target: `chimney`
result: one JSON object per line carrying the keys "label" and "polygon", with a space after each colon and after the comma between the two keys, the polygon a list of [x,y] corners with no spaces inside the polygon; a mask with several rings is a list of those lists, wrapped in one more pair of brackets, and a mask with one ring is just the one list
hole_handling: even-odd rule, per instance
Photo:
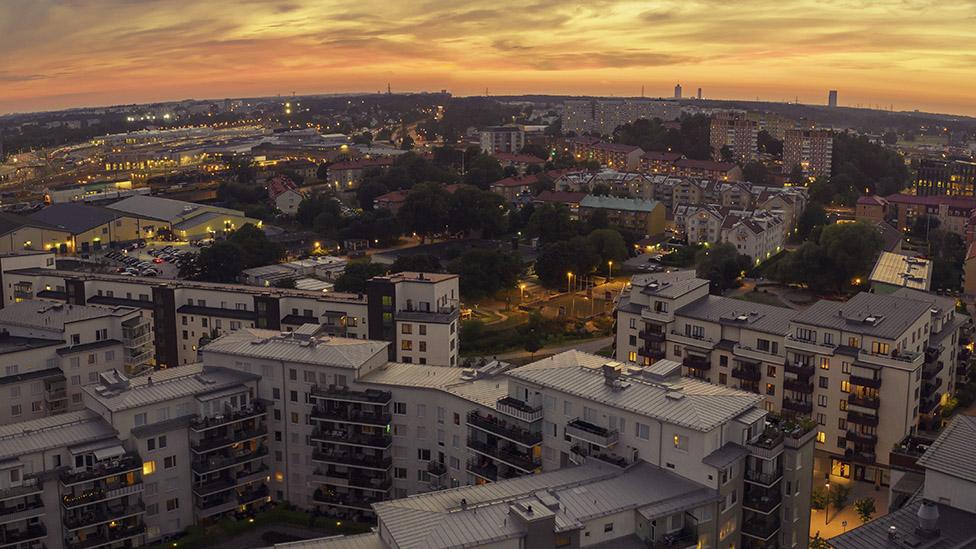
{"label": "chimney", "polygon": [[940,535],[939,524],[939,513],[938,506],[934,503],[927,500],[923,500],[917,513],[918,524],[914,533],[919,537],[925,539],[934,539]]}

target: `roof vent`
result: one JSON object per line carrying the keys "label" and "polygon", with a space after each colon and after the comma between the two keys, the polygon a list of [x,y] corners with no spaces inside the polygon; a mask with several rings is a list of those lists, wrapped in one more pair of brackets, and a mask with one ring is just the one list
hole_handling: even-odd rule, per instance
{"label": "roof vent", "polygon": [[463,368],[461,374],[461,379],[468,381],[473,380],[477,378],[477,370],[473,368]]}
{"label": "roof vent", "polygon": [[682,400],[685,396],[684,394],[678,391],[669,391],[664,395],[668,400],[677,401]]}
{"label": "roof vent", "polygon": [[917,512],[918,524],[915,531],[916,535],[924,539],[932,539],[940,536],[940,531],[938,526],[940,514],[936,504],[927,500],[923,500]]}

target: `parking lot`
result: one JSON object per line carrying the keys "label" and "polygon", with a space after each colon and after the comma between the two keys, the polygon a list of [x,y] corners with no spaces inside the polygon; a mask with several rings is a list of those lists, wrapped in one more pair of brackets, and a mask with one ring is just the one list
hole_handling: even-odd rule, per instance
{"label": "parking lot", "polygon": [[107,250],[103,257],[107,262],[115,267],[118,274],[125,275],[129,273],[133,276],[155,276],[172,279],[178,278],[179,268],[178,262],[180,257],[186,258],[199,252],[199,247],[191,245],[185,242],[147,242],[144,247],[131,246],[117,250]]}

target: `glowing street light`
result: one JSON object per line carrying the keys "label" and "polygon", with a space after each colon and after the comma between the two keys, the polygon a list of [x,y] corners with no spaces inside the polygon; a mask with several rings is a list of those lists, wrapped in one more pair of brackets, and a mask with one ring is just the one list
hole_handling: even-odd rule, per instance
{"label": "glowing street light", "polygon": [[612,278],[612,268],[613,262],[614,261],[610,260],[608,262],[608,282],[610,278],[611,280]]}
{"label": "glowing street light", "polygon": [[519,286],[520,292],[520,301],[524,300],[524,292],[526,288],[526,284],[522,282]]}

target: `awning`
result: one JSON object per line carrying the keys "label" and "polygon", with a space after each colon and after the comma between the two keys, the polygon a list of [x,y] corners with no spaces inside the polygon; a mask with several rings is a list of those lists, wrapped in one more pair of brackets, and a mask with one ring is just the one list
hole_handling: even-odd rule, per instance
{"label": "awning", "polygon": [[94,451],[94,456],[98,461],[102,461],[122,456],[126,453],[123,447],[119,445],[101,449]]}

